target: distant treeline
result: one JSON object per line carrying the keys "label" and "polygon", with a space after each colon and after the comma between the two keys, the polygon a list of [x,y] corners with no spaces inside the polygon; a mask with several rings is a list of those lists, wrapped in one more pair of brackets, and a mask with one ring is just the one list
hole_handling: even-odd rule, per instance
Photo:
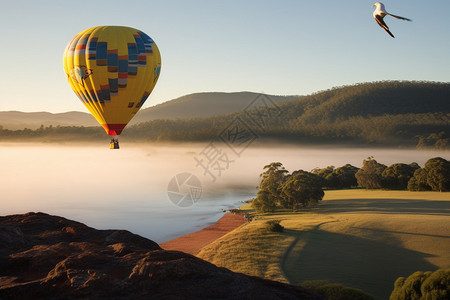
{"label": "distant treeline", "polygon": [[358,168],[349,164],[337,168],[330,166],[322,169],[316,168],[310,172],[299,170],[289,173],[280,162],[274,162],[264,167],[256,198],[251,203],[257,212],[272,212],[278,208],[292,209],[293,210],[314,205],[321,201],[324,195],[323,189],[344,189],[360,187],[370,189],[422,191],[431,191],[446,192],[450,191],[450,162],[440,157],[430,158],[422,168],[415,162],[410,164],[396,163],[388,167],[377,162],[372,156],[363,161],[363,166]]}
{"label": "distant treeline", "polygon": [[[322,91],[293,101],[275,104],[271,102],[269,97],[262,97],[249,104],[243,102],[243,110],[236,113],[205,118],[170,120],[156,120],[127,127],[122,134],[123,139],[138,141],[207,141],[217,138],[227,131],[246,137],[252,136],[256,138],[306,144],[351,144],[381,146],[396,146],[442,149],[450,149],[450,83],[420,82],[387,81],[381,82],[365,83]],[[102,136],[102,129],[98,127],[42,127],[36,130],[8,130],[0,129],[0,140],[28,137],[61,137],[68,135],[77,139],[94,140]]]}
{"label": "distant treeline", "polygon": [[417,191],[431,191],[446,192],[450,191],[450,162],[444,158],[438,157],[432,158],[427,161],[423,168],[414,162],[409,164],[397,163],[387,166],[376,161],[372,156],[363,161],[363,166],[359,169],[348,164],[340,168],[336,169],[332,166],[322,169],[315,169],[311,172],[318,175],[323,179],[322,183],[323,187],[340,189],[351,187],[361,187],[369,189],[402,190]]}
{"label": "distant treeline", "polygon": [[105,138],[105,130],[101,127],[66,126],[42,126],[39,128],[34,130],[27,128],[19,130],[4,129],[0,124],[0,141],[17,140],[42,141],[71,141],[69,140],[78,141],[91,141],[100,140]]}

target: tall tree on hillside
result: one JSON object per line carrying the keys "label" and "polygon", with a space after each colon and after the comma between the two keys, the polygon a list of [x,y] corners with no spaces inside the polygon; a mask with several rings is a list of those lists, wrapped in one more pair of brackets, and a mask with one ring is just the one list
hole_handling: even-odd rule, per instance
{"label": "tall tree on hillside", "polygon": [[379,189],[383,187],[383,180],[382,173],[387,167],[383,164],[378,163],[373,157],[369,157],[363,161],[363,165],[361,169],[355,174],[355,176],[359,185],[368,189]]}
{"label": "tall tree on hillside", "polygon": [[292,175],[288,177],[286,181],[283,185],[281,189],[282,205],[285,208],[291,209],[294,211],[300,207],[308,207],[316,204],[323,199],[324,193],[322,189],[322,179],[318,175],[314,174],[301,170],[295,171]]}
{"label": "tall tree on hillside", "polygon": [[263,190],[268,192],[270,196],[277,205],[280,201],[280,189],[282,185],[286,179],[287,174],[289,173],[280,162],[274,162],[270,164],[263,167],[264,172],[260,174],[261,180],[260,186],[260,190]]}
{"label": "tall tree on hillside", "polygon": [[280,162],[274,162],[264,167],[264,172],[260,174],[261,180],[259,187],[259,190],[255,199],[252,203],[252,206],[259,212],[266,212],[273,211],[276,207],[281,201],[280,191],[281,187],[285,180],[288,172]]}

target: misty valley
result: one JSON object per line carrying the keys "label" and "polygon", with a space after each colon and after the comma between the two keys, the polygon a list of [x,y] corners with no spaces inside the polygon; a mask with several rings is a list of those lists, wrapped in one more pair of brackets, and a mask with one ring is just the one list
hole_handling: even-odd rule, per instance
{"label": "misty valley", "polygon": [[[220,171],[212,166],[209,173],[198,162],[206,157],[201,155],[211,147],[209,143],[186,144],[161,144],[157,145],[129,143],[119,151],[112,151],[100,144],[51,146],[36,144],[3,143],[0,154],[2,195],[1,210],[3,215],[39,211],[75,219],[97,228],[120,228],[129,230],[159,242],[194,231],[214,222],[222,216],[222,211],[241,205],[243,201],[255,198],[260,174],[268,163],[281,160],[286,169],[310,171],[315,168],[324,168],[328,166],[340,167],[348,163],[360,168],[364,159],[372,155],[378,162],[388,165],[399,162],[408,163],[415,162],[422,166],[430,157],[445,156],[446,152],[438,151],[385,149],[305,147],[271,144],[255,145],[245,149],[238,155],[224,143],[215,146],[227,156],[228,164],[222,164]],[[169,182],[178,174],[190,173],[199,179],[201,194],[192,205],[181,207],[173,203],[168,196]]]}

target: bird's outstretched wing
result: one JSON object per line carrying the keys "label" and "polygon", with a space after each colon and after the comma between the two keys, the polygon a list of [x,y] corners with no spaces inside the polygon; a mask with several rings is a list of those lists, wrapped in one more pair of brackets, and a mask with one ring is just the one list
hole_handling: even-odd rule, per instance
{"label": "bird's outstretched wing", "polygon": [[398,19],[409,21],[413,21],[410,19],[399,16],[387,13],[389,15]]}
{"label": "bird's outstretched wing", "polygon": [[390,32],[389,28],[386,24],[381,16],[377,15],[376,17],[375,15],[375,20],[378,24],[381,27],[393,38],[395,38],[393,34]]}

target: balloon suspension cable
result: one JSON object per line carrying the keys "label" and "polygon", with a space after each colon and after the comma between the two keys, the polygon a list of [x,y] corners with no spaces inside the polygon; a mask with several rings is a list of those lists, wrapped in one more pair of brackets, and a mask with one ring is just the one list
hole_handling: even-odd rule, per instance
{"label": "balloon suspension cable", "polygon": [[111,136],[110,147],[110,149],[119,149],[119,145],[118,136]]}

